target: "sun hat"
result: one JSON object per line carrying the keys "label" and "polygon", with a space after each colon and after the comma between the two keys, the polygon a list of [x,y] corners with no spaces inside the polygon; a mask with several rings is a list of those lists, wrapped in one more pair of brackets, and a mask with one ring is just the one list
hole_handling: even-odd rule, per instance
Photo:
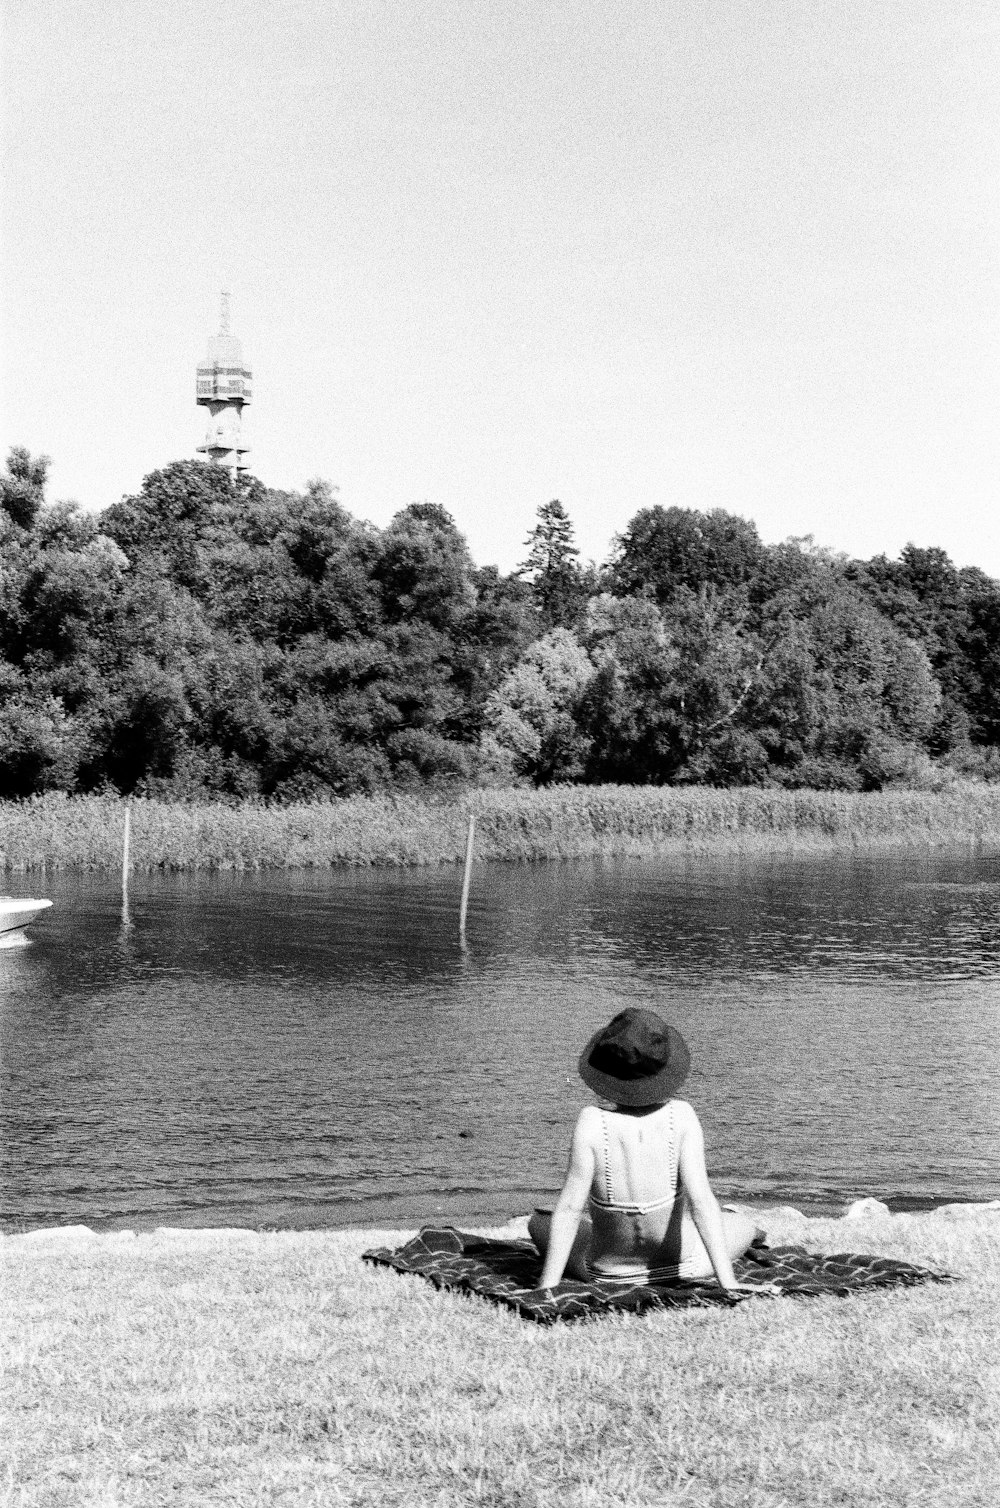
{"label": "sun hat", "polygon": [[653,1012],[636,1008],[628,1008],[617,1015],[588,1041],[579,1059],[578,1070],[583,1081],[601,1097],[623,1105],[637,1107],[666,1102],[687,1078],[690,1065],[690,1053],[681,1035]]}

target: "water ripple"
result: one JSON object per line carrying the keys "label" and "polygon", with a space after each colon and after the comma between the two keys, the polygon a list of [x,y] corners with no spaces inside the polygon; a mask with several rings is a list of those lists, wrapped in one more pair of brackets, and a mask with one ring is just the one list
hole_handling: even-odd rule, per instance
{"label": "water ripple", "polygon": [[112,1225],[169,1223],[326,1224],[515,1211],[558,1187],[573,1117],[587,1096],[574,1071],[579,1044],[602,1020],[628,1003],[663,1009],[687,1035],[695,1062],[687,1092],[703,1117],[714,1179],[722,1194],[833,1202],[865,1193],[909,1203],[1000,1194],[1000,909],[995,854],[876,858],[591,862],[476,871],[465,952],[457,942],[458,871],[151,877],[134,883],[131,929],[121,929],[116,891],[101,877],[58,877],[49,890],[56,902],[29,949],[2,953],[2,1221],[5,1229],[60,1220]]}

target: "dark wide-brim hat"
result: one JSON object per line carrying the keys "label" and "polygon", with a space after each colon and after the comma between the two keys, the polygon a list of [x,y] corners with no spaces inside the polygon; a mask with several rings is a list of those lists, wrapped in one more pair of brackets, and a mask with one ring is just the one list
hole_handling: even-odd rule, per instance
{"label": "dark wide-brim hat", "polygon": [[686,1079],[690,1066],[690,1053],[681,1035],[653,1012],[629,1007],[617,1015],[590,1039],[580,1056],[578,1070],[583,1081],[602,1098],[631,1107],[639,1107],[668,1101]]}

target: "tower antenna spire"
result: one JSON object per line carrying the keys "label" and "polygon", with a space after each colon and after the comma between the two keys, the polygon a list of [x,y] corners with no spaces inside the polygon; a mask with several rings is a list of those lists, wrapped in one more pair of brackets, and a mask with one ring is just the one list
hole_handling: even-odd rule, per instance
{"label": "tower antenna spire", "polygon": [[248,470],[248,448],[241,436],[242,411],[251,399],[252,373],[243,356],[241,342],[230,333],[230,297],[228,289],[221,292],[220,326],[218,335],[209,339],[207,356],[197,366],[196,403],[209,409],[209,420],[204,443],[196,448],[209,460],[226,468],[234,477]]}

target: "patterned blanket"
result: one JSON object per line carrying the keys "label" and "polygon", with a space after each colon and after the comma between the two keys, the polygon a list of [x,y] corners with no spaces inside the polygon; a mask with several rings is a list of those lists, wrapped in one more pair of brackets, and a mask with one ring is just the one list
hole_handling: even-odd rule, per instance
{"label": "patterned blanket", "polygon": [[[564,1281],[551,1291],[537,1288],[541,1258],[529,1240],[498,1240],[464,1233],[451,1227],[426,1226],[402,1247],[373,1249],[362,1254],[365,1261],[423,1277],[439,1288],[474,1292],[516,1311],[524,1318],[544,1324],[598,1314],[700,1306],[731,1306],[752,1295],[727,1295],[713,1282],[676,1284],[631,1284],[606,1280]],[[754,1285],[774,1285],[784,1294],[799,1296],[844,1295],[863,1290],[954,1280],[953,1276],[889,1258],[849,1253],[825,1256],[791,1245],[770,1248],[760,1240],[734,1266],[738,1281]]]}

